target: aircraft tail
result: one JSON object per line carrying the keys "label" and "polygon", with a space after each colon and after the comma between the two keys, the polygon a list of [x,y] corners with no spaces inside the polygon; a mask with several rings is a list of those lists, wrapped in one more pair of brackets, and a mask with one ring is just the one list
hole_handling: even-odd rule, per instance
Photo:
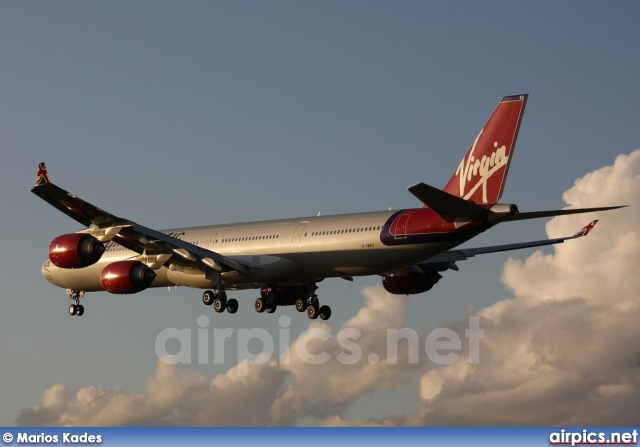
{"label": "aircraft tail", "polygon": [[[423,208],[429,208],[445,219],[480,219],[487,218],[491,224],[502,222],[551,217],[555,216],[613,210],[624,206],[617,206],[526,212],[520,213],[515,205],[496,205],[502,194],[511,159],[528,96],[527,94],[504,97],[498,105],[444,189],[440,190],[421,182],[411,186],[407,189],[423,203]],[[582,229],[586,234],[592,227]]]}
{"label": "aircraft tail", "polygon": [[527,94],[504,97],[498,105],[444,189],[447,193],[471,202],[495,204],[501,197],[507,175],[513,149],[515,145],[518,133],[528,96]]}

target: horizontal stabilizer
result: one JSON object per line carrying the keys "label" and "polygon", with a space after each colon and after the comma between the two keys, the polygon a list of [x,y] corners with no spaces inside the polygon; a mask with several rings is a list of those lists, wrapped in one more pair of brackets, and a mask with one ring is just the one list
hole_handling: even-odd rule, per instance
{"label": "horizontal stabilizer", "polygon": [[625,207],[629,205],[625,205],[621,206],[615,206],[591,208],[568,209],[531,212],[525,212],[509,216],[504,219],[504,222],[550,217],[565,215],[577,214],[601,211],[611,210]]}
{"label": "horizontal stabilizer", "polygon": [[408,188],[409,191],[415,196],[425,205],[441,216],[467,218],[480,218],[491,214],[489,210],[472,202],[463,199],[423,183],[419,183]]}

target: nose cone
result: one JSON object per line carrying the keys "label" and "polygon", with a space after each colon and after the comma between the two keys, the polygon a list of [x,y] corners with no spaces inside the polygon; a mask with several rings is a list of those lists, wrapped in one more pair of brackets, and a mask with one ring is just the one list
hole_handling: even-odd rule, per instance
{"label": "nose cone", "polygon": [[52,266],[52,264],[49,258],[47,258],[47,259],[43,264],[41,269],[41,273],[44,278],[53,283],[53,278],[51,270]]}

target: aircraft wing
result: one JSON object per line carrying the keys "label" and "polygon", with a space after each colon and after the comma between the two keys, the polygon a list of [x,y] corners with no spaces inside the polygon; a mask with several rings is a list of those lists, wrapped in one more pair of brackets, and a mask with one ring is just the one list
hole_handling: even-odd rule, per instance
{"label": "aircraft wing", "polygon": [[457,261],[466,260],[477,255],[482,254],[516,250],[526,248],[550,245],[561,243],[567,240],[574,239],[585,236],[594,228],[599,220],[594,220],[584,227],[578,232],[571,236],[519,243],[492,246],[451,250],[440,254],[419,265],[432,268],[441,271],[448,269],[459,270],[455,263]]}
{"label": "aircraft wing", "polygon": [[88,228],[87,232],[103,242],[111,240],[137,253],[146,258],[148,264],[160,264],[154,267],[159,267],[176,254],[183,263],[193,263],[194,266],[207,267],[220,271],[237,271],[244,274],[249,273],[245,265],[222,255],[133,222],[113,215],[73,195],[49,181],[48,173],[44,163],[39,164],[37,180],[32,192],[70,217]]}

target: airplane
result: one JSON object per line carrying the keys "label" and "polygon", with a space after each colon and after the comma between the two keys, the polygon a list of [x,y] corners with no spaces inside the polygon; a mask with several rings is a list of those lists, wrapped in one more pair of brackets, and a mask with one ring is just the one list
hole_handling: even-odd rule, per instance
{"label": "airplane", "polygon": [[239,301],[227,297],[227,290],[259,289],[260,294],[254,304],[254,311],[272,313],[280,306],[293,305],[311,319],[330,319],[331,307],[319,303],[316,284],[327,278],[352,279],[357,276],[379,275],[386,290],[392,294],[407,295],[424,293],[433,287],[447,270],[458,270],[456,262],[482,254],[555,244],[587,235],[598,220],[593,221],[573,236],[511,244],[465,249],[455,248],[499,223],[616,209],[622,206],[526,212],[520,212],[515,204],[499,204],[528,97],[522,94],[503,97],[442,191],[422,182],[407,188],[422,204],[418,208],[182,228],[158,231],[109,213],[71,194],[50,181],[46,165],[40,162],[33,193],[84,226],[84,230],[55,237],[50,244],[47,258],[42,267],[42,275],[51,283],[65,289],[73,302],[69,307],[69,315],[84,315],[84,306],[79,302],[86,292],[106,291],[115,294],[135,294],[148,288],[181,286],[203,289],[202,301],[218,312],[236,313]]}

